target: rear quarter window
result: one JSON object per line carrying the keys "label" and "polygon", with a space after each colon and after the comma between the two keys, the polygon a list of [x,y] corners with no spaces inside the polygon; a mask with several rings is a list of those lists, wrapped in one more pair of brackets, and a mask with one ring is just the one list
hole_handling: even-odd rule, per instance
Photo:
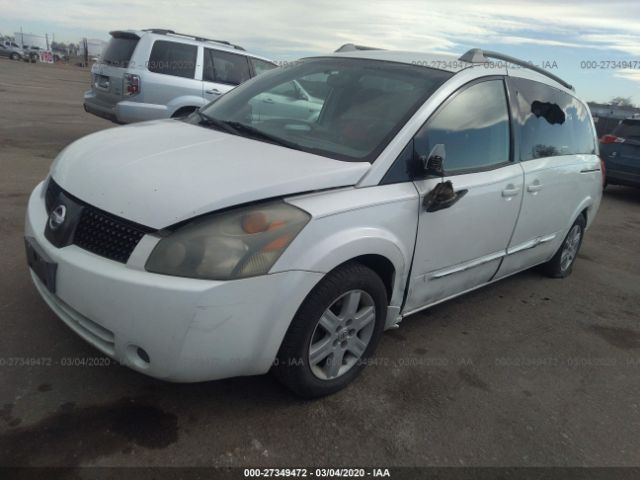
{"label": "rear quarter window", "polygon": [[528,160],[546,157],[579,154],[595,154],[595,140],[589,112],[578,99],[560,90],[541,83],[525,79],[510,77],[508,81],[511,93],[520,160]]}
{"label": "rear quarter window", "polygon": [[250,61],[252,63],[255,75],[258,75],[272,69],[277,68],[277,65],[266,61],[254,58],[251,58]]}
{"label": "rear quarter window", "polygon": [[627,138],[636,140],[640,140],[640,120],[632,120],[622,120],[614,130],[613,134],[619,137],[623,138]]}
{"label": "rear quarter window", "polygon": [[129,36],[123,37],[113,36],[109,42],[106,49],[102,55],[101,62],[110,65],[123,68],[127,68],[139,40],[139,38],[135,36]]}
{"label": "rear quarter window", "polygon": [[147,67],[149,71],[162,74],[186,78],[194,78],[197,55],[197,46],[162,40],[157,40],[153,45]]}

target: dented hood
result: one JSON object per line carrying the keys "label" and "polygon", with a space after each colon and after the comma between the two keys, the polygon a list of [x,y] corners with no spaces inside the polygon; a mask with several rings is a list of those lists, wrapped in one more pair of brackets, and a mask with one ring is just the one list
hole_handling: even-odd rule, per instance
{"label": "dented hood", "polygon": [[370,167],[369,163],[343,162],[174,120],[164,120],[137,124],[100,131],[76,141],[61,152],[52,166],[51,175],[62,188],[81,200],[110,213],[153,228],[160,229],[201,214],[252,201],[322,189],[355,185]]}

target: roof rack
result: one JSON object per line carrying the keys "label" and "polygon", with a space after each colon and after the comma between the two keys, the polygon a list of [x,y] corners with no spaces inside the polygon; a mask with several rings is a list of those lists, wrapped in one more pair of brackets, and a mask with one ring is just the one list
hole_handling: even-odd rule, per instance
{"label": "roof rack", "polygon": [[548,77],[570,90],[574,90],[574,87],[557,76],[544,69],[531,64],[523,60],[496,52],[484,50],[477,48],[469,50],[461,56],[460,55],[459,60],[469,63],[488,63],[490,58],[500,60],[524,67],[539,73]]}
{"label": "roof rack", "polygon": [[364,46],[360,45],[356,45],[352,43],[347,43],[338,48],[334,53],[341,52],[357,51],[362,50],[382,50],[382,49],[374,47]]}
{"label": "roof rack", "polygon": [[244,51],[246,50],[242,47],[224,40],[219,40],[211,39],[194,35],[188,34],[179,33],[168,29],[163,29],[151,28],[149,29],[143,29],[143,31],[157,34],[166,35],[172,35],[189,38],[202,42],[212,42],[221,44],[229,46],[235,49]]}

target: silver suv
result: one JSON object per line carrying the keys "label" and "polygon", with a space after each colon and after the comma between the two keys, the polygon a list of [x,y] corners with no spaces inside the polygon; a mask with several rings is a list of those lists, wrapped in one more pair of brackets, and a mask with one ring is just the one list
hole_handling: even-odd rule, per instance
{"label": "silver suv", "polygon": [[241,47],[222,40],[214,40],[178,33],[171,30],[150,29],[138,31],[130,30],[109,32],[112,38],[100,59],[91,69],[91,89],[84,94],[84,108],[88,112],[118,123],[128,123],[155,119],[185,116],[243,82],[264,71],[277,67],[272,61],[247,52]]}
{"label": "silver suv", "polygon": [[21,48],[15,43],[7,40],[0,43],[0,57],[7,57],[13,60],[20,60],[23,56],[23,52]]}

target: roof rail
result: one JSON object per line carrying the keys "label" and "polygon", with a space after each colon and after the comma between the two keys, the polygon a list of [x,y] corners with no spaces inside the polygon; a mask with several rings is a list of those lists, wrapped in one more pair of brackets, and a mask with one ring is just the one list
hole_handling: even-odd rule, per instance
{"label": "roof rail", "polygon": [[360,45],[356,45],[352,43],[347,43],[338,48],[334,53],[341,52],[357,51],[362,50],[382,50],[382,49],[374,47],[364,46]]}
{"label": "roof rail", "polygon": [[523,60],[496,52],[483,50],[478,48],[474,48],[469,50],[461,56],[460,55],[459,60],[469,63],[488,63],[490,58],[500,60],[524,67],[539,73],[548,77],[570,90],[575,90],[573,86],[560,78],[544,69],[527,62]]}
{"label": "roof rail", "polygon": [[224,40],[216,40],[189,34],[180,33],[167,29],[163,29],[152,28],[148,29],[143,29],[143,31],[157,34],[166,35],[172,35],[194,39],[194,40],[204,42],[212,42],[221,44],[229,46],[235,49],[244,51],[246,50],[242,47]]}

